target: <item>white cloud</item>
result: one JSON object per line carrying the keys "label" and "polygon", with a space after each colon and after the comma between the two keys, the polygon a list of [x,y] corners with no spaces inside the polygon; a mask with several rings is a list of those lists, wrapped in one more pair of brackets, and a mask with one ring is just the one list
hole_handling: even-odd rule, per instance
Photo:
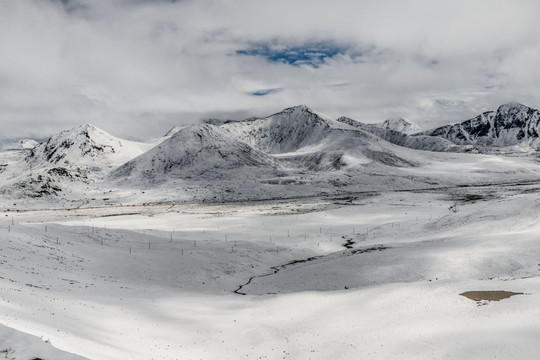
{"label": "white cloud", "polygon": [[[540,108],[540,75],[535,71],[540,55],[540,40],[536,31],[540,3],[533,1],[436,1],[424,0],[402,1],[228,0],[140,1],[72,0],[67,1],[19,0],[0,2],[0,117],[6,133],[3,137],[49,134],[84,122],[91,122],[119,136],[144,137],[157,136],[176,123],[193,121],[200,117],[265,115],[289,106],[302,103],[333,116],[347,115],[365,121],[381,121],[390,116],[404,116],[425,125],[462,120],[512,100]],[[340,47],[341,53],[333,54],[318,66],[269,62],[264,56],[239,55],[236,51],[266,44],[274,49],[300,49],[304,44],[324,43]],[[251,94],[279,88],[262,97]]]}

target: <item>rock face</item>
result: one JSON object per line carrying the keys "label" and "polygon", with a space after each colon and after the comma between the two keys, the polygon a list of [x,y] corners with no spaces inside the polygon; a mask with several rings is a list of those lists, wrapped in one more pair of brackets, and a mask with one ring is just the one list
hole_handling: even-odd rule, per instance
{"label": "rock face", "polygon": [[500,106],[496,111],[491,111],[485,112],[473,118],[458,124],[444,126],[425,132],[426,135],[442,137],[451,141],[456,144],[467,144],[483,146],[495,146],[500,147],[517,145],[525,143],[532,145],[538,141],[540,130],[540,115],[539,111],[517,103],[511,103]]}
{"label": "rock face", "polygon": [[385,120],[384,122],[374,125],[386,130],[397,131],[409,135],[417,133],[422,132],[422,129],[416,124],[408,120],[401,118],[393,118]]}
{"label": "rock face", "polygon": [[170,138],[154,148],[121,166],[110,174],[115,179],[130,177],[135,181],[140,180],[149,180],[157,182],[165,181],[175,177],[195,177],[219,171],[235,171],[248,168],[275,168],[279,166],[277,162],[269,156],[253,148],[217,127],[208,125],[193,126],[181,129]]}

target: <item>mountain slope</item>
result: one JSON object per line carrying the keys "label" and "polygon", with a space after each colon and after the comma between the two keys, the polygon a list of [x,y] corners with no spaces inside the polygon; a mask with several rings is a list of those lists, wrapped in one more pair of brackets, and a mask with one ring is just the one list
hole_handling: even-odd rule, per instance
{"label": "mountain slope", "polygon": [[262,151],[291,162],[302,168],[315,171],[324,171],[337,170],[347,167],[363,167],[369,164],[377,163],[389,166],[411,166],[416,162],[412,159],[402,158],[398,153],[399,149],[394,148],[393,145],[363,130],[332,119],[325,115],[316,112],[303,105],[285,109],[279,113],[263,118],[227,123],[221,127],[241,140]]}
{"label": "mountain slope", "polygon": [[338,123],[326,116],[315,112],[304,105],[288,108],[280,112],[267,117],[227,123],[221,127],[239,139],[266,153],[273,154],[289,153],[297,150],[303,147],[318,144],[323,140],[333,131],[339,129],[346,128],[350,129],[348,126]]}
{"label": "mountain slope", "polygon": [[85,124],[78,127],[60,133],[53,136],[46,141],[36,146],[25,159],[31,168],[66,167],[75,167],[88,169],[94,172],[103,172],[108,171],[126,162],[148,150],[153,145],[124,140],[113,136],[89,124]]}
{"label": "mountain slope", "polygon": [[485,112],[473,118],[457,124],[443,126],[423,133],[430,136],[438,136],[449,140],[456,144],[468,144],[484,146],[494,146],[498,147],[511,146],[525,144],[533,146],[537,145],[540,132],[540,112],[537,110],[518,103],[511,103],[500,106],[496,111],[491,111]]}
{"label": "mountain slope", "polygon": [[409,135],[423,131],[418,125],[408,120],[401,118],[392,118],[384,121],[384,122],[377,124],[373,124],[376,126],[383,129],[388,130],[397,131]]}
{"label": "mountain slope", "polygon": [[125,162],[143,153],[152,147],[153,143],[142,143],[124,140],[113,136],[89,124],[85,124],[52,136],[46,141],[25,152],[17,159],[2,163],[3,177],[0,188],[0,192],[16,198],[35,198],[73,194],[79,194],[73,196],[87,198],[90,191],[97,190],[94,183],[100,180],[109,172]]}
{"label": "mountain slope", "polygon": [[134,181],[140,180],[163,181],[177,177],[194,177],[203,176],[220,171],[225,172],[234,171],[243,168],[274,168],[279,166],[277,162],[269,156],[238,140],[228,133],[212,125],[202,125],[183,128],[161,144],[121,166],[111,173],[111,178],[118,179],[132,177]]}
{"label": "mountain slope", "polygon": [[473,152],[477,150],[471,145],[458,145],[446,139],[438,137],[419,134],[417,135],[409,135],[402,132],[388,129],[381,127],[380,124],[365,124],[346,117],[340,117],[337,121],[350,125],[368,132],[385,140],[393,144],[412,149],[441,152]]}

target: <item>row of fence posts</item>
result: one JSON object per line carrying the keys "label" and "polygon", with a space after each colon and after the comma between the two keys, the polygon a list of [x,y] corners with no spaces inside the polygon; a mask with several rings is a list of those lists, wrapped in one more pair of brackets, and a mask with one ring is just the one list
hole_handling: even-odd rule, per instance
{"label": "row of fence posts", "polygon": [[[13,216],[11,218],[11,225],[8,225],[8,233],[10,233],[12,228],[15,224]],[[391,222],[390,224],[392,228],[396,227],[400,228],[400,223]],[[231,252],[234,252],[234,248],[237,247],[237,240],[234,240],[234,245],[231,245]],[[173,242],[173,234],[175,231],[174,229],[170,234],[169,244]],[[226,243],[229,242],[229,234],[225,234],[224,237]],[[366,230],[366,237],[369,237],[370,233],[370,229],[368,227]],[[94,233],[96,232],[94,225],[91,225],[91,232]],[[356,236],[356,229],[354,226],[352,229],[352,234]],[[287,229],[287,238],[291,237],[290,229]],[[152,248],[152,243],[148,241],[148,249],[151,250]],[[133,254],[133,249],[131,245],[129,248],[129,254]],[[307,242],[308,235],[304,233],[304,242]],[[193,245],[196,249],[197,245],[197,240],[193,240]],[[45,233],[48,233],[48,227],[46,224],[44,228]],[[269,235],[269,242],[272,243],[273,241],[272,235]],[[104,240],[105,239],[101,238],[100,243],[103,247],[104,243]],[[319,235],[322,235],[322,227],[319,227]],[[59,237],[56,237],[56,244],[59,245]],[[275,251],[279,253],[280,249],[277,245]],[[330,235],[330,242],[333,242],[333,237],[334,236]],[[181,249],[181,255],[184,256],[184,249]],[[374,228],[371,231],[372,236],[374,236]],[[320,247],[320,241],[317,242],[317,247]],[[420,218],[416,217],[416,222],[417,224]],[[430,215],[430,220],[432,220],[432,215]],[[220,227],[218,223],[218,231]],[[205,233],[205,229],[203,229],[203,233]],[[245,224],[242,225],[245,227]]]}

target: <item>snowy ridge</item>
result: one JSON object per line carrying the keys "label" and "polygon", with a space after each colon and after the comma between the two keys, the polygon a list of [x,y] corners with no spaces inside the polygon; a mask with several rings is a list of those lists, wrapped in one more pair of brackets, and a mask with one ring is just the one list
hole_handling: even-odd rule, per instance
{"label": "snowy ridge", "polygon": [[252,119],[224,124],[222,128],[226,130],[236,137],[265,153],[274,154],[287,153],[295,151],[303,147],[318,144],[328,136],[330,132],[336,129],[349,128],[348,126],[339,123],[322,114],[315,112],[304,105],[288,108],[280,112],[264,118]]}
{"label": "snowy ridge", "polygon": [[340,117],[337,121],[350,125],[368,132],[381,138],[393,144],[411,149],[420,150],[440,152],[476,152],[477,150],[471,145],[458,145],[444,138],[418,134],[419,135],[409,135],[399,131],[384,128],[376,124],[365,124],[346,117]]}
{"label": "snowy ridge", "polygon": [[31,168],[44,168],[53,166],[58,167],[81,167],[89,169],[95,172],[108,171],[126,162],[148,150],[153,145],[145,143],[140,143],[121,139],[113,136],[89,124],[84,125],[65,131],[53,136],[33,149],[26,159]]}
{"label": "snowy ridge", "polygon": [[457,124],[444,126],[425,132],[426,135],[443,137],[457,144],[468,144],[484,146],[494,146],[498,147],[511,146],[522,144],[527,144],[531,146],[537,146],[540,130],[540,115],[539,111],[518,103],[511,103],[500,106],[496,111],[491,111],[485,112],[471,119]]}
{"label": "snowy ridge", "polygon": [[327,116],[316,112],[302,105],[286,109],[281,112],[265,118],[227,123],[222,127],[243,141],[262,151],[293,163],[301,169],[305,169],[313,171],[330,171],[351,168],[362,169],[369,165],[381,164],[392,167],[412,166],[415,162],[412,157],[405,159],[406,155],[398,148],[360,128],[353,127],[346,123],[334,120]]}
{"label": "snowy ridge", "polygon": [[386,130],[391,130],[400,132],[409,135],[421,132],[422,130],[418,125],[411,121],[401,118],[390,118],[379,124],[373,124],[376,126]]}
{"label": "snowy ridge", "polygon": [[170,177],[181,176],[201,176],[208,172],[220,169],[225,171],[247,167],[263,167],[273,168],[278,166],[277,162],[269,156],[238,140],[228,133],[212,125],[201,125],[184,128],[177,132],[169,139],[147,152],[121,166],[111,173],[111,178],[117,179],[127,177],[157,181],[165,181]]}
{"label": "snowy ridge", "polygon": [[27,149],[31,149],[38,145],[40,143],[34,139],[3,139],[5,140],[0,140],[0,151],[15,150]]}
{"label": "snowy ridge", "polygon": [[171,137],[172,136],[187,126],[179,125],[177,126],[175,126],[168,131],[168,132],[163,135],[163,138]]}

